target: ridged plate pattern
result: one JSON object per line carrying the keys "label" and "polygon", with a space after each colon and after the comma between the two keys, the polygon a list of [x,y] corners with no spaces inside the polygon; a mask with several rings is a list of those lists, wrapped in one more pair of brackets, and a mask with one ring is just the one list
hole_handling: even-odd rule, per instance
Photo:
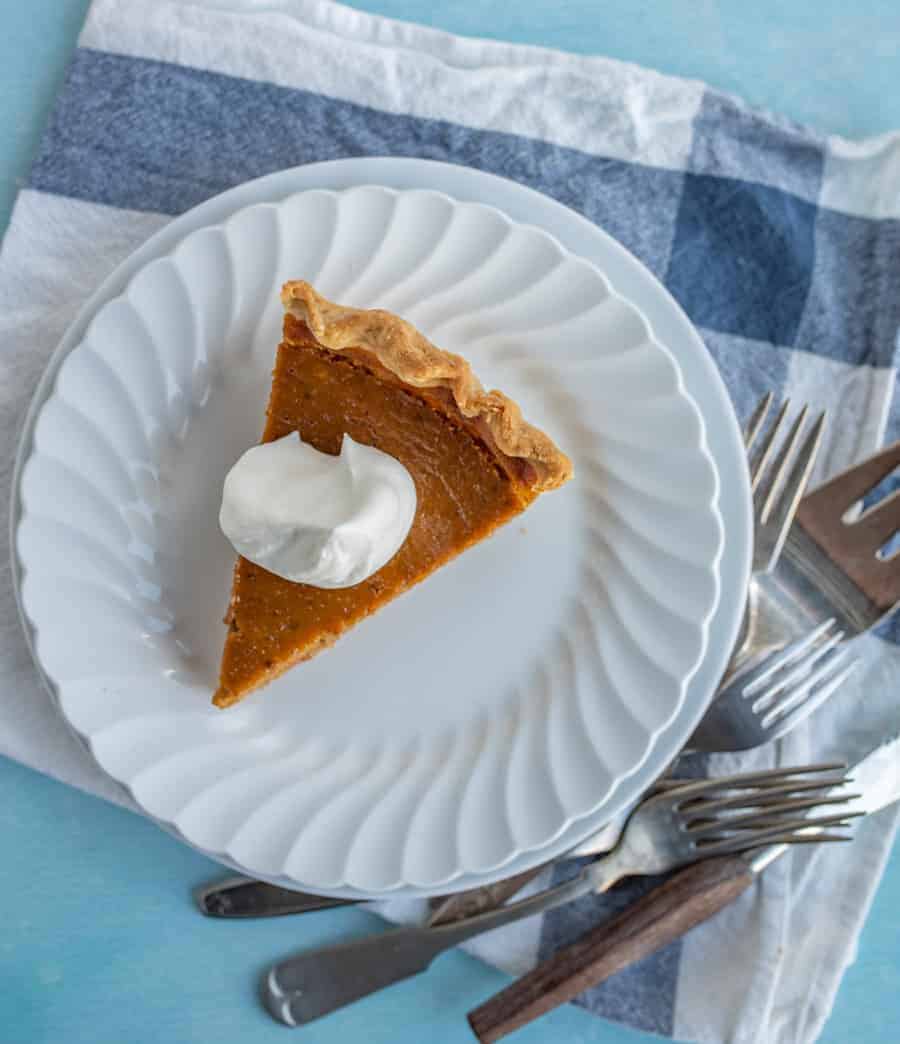
{"label": "ridged plate pattern", "polygon": [[[31,454],[22,472],[17,543],[23,601],[38,658],[67,718],[100,763],[154,817],[196,845],[254,873],[311,888],[376,892],[439,888],[464,874],[487,872],[550,842],[577,819],[596,812],[647,757],[655,736],[679,713],[687,681],[700,661],[717,595],[717,564],[722,542],[715,473],[699,413],[684,389],[677,366],[634,306],[615,293],[601,273],[536,228],[515,224],[497,210],[427,191],[398,192],[374,186],[338,192],[310,191],[240,211],[222,225],[192,232],[175,250],[140,269],[123,294],[103,306],[62,366],[35,425]],[[541,498],[527,514],[359,627],[328,652],[227,712],[211,708],[233,555],[216,524],[222,479],[237,456],[258,439],[280,325],[279,284],[287,278],[308,278],[326,295],[355,305],[384,307],[405,315],[442,346],[465,353],[486,385],[503,388],[572,455],[577,477],[565,490]]]}

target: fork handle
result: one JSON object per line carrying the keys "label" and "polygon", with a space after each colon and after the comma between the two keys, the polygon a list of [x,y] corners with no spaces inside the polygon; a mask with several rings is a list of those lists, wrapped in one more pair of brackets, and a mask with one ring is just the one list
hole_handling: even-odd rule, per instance
{"label": "fork handle", "polygon": [[243,877],[233,877],[200,887],[194,893],[195,901],[201,912],[208,917],[228,919],[246,919],[278,916],[308,912],[356,904],[359,900],[335,898],[290,890],[261,881]]}
{"label": "fork handle", "polygon": [[618,856],[614,853],[582,870],[578,876],[528,898],[451,923],[431,927],[426,925],[398,928],[334,946],[305,951],[283,960],[272,967],[264,980],[263,999],[270,1014],[277,1020],[292,1026],[307,1023],[388,986],[424,971],[440,953],[479,934],[555,908],[595,890],[603,890],[622,876]]}
{"label": "fork handle", "polygon": [[755,876],[748,862],[737,856],[725,856],[698,862],[679,872],[612,919],[598,926],[469,1013],[467,1017],[476,1037],[484,1044],[498,1040],[608,978],[621,969],[649,955],[678,938],[732,902],[749,887]]}
{"label": "fork handle", "polygon": [[518,893],[528,883],[540,874],[549,864],[540,864],[535,867],[513,876],[491,884],[470,889],[441,898],[433,902],[427,924],[431,926],[455,922],[501,906]]}

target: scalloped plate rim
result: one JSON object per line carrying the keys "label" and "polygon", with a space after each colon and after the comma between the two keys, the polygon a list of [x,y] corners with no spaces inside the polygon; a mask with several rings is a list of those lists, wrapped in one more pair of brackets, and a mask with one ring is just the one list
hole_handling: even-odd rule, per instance
{"label": "scalloped plate rim", "polygon": [[[165,254],[150,258],[129,275],[127,282],[119,293],[108,296],[109,288],[132,259],[132,255],[116,268],[81,310],[57,348],[39,384],[29,409],[16,460],[14,510],[11,514],[11,525],[15,533],[21,517],[21,478],[31,450],[34,427],[40,408],[50,397],[62,363],[72,350],[85,340],[101,307],[118,298],[127,298],[133,283],[144,270],[177,254],[188,237],[200,231],[218,228],[224,231],[237,216],[250,209],[279,209],[296,195],[316,192],[334,196],[367,189],[376,189],[394,197],[409,192],[442,197],[454,206],[488,209],[494,212],[507,227],[523,227],[523,223],[513,220],[497,206],[475,200],[458,200],[447,192],[426,187],[405,190],[373,183],[341,188],[313,188],[301,189],[276,201],[260,201],[239,207],[221,221],[188,230]],[[716,505],[718,493],[718,474],[707,444],[705,418],[696,403],[685,387],[680,367],[669,349],[659,342],[652,325],[642,309],[619,293],[614,284],[598,266],[568,249],[557,237],[538,225],[526,226],[551,245],[561,257],[569,257],[592,268],[612,294],[625,301],[632,310],[639,315],[655,345],[663,352],[677,376],[678,391],[691,407],[699,423],[702,453],[716,478],[712,502],[720,533],[718,552],[711,568],[715,573],[718,588],[718,562],[722,551],[721,518]],[[550,839],[533,848],[517,849],[494,867],[477,873],[489,873],[501,869],[523,854],[540,851],[567,830],[572,822],[593,815],[599,806],[610,801],[625,781],[638,772],[653,749],[650,743],[642,761],[617,778],[616,783],[597,805],[586,812],[569,818]],[[712,600],[703,622],[703,641],[697,664],[705,651],[710,621],[719,602],[717,597]],[[696,663],[682,683],[682,698],[666,723],[651,731],[654,739],[667,728],[680,709],[687,680],[696,670]],[[14,541],[17,601],[24,616],[24,609],[20,597],[20,563],[17,544]],[[102,760],[93,752],[90,738],[73,729],[102,768]],[[466,873],[457,872],[435,883],[435,887],[457,880]],[[137,250],[151,249],[157,238],[167,231],[163,228]],[[34,623],[28,617],[26,630],[30,648],[38,660],[30,631]],[[51,680],[45,676],[58,707],[62,710],[60,695]],[[392,895],[405,890],[403,881],[388,889]],[[196,847],[169,822],[167,829]],[[66,343],[69,339],[75,342],[67,351]],[[414,885],[414,889],[433,888],[429,886]],[[130,793],[129,788],[117,780],[120,786]],[[221,860],[223,853],[211,853]],[[83,332],[74,333],[82,324]]]}
{"label": "scalloped plate rim", "polygon": [[[710,623],[719,599],[718,565],[723,545],[721,516],[717,506],[719,486],[718,473],[708,448],[704,417],[685,387],[680,367],[668,348],[660,343],[644,311],[620,294],[600,267],[568,250],[555,236],[539,226],[517,223],[499,208],[482,202],[457,200],[447,193],[432,189],[399,190],[375,183],[344,189],[303,189],[276,202],[263,201],[237,209],[221,222],[191,230],[164,254],[154,257],[134,271],[120,292],[108,298],[93,312],[79,339],[53,369],[50,384],[36,414],[23,435],[35,433],[43,407],[53,400],[64,363],[89,337],[102,311],[121,299],[135,307],[131,297],[136,284],[147,271],[173,263],[189,239],[201,233],[219,231],[226,237],[229,226],[248,211],[282,211],[295,197],[312,193],[337,198],[348,194],[376,191],[397,199],[400,195],[417,194],[441,198],[454,208],[489,211],[508,229],[518,228],[535,234],[564,259],[570,259],[592,270],[610,296],[624,302],[640,320],[650,340],[674,374],[677,392],[694,416],[699,428],[699,452],[713,477],[712,493],[704,507],[710,510],[717,524],[718,547],[706,570],[714,577],[714,592],[699,628],[701,637],[694,663],[681,680],[679,696],[670,714],[653,729],[646,729],[649,738],[641,758],[616,777],[611,787],[588,809],[566,817],[552,835],[534,846],[513,848],[500,862],[475,870],[456,870],[432,883],[397,881],[383,892],[396,894],[408,886],[428,890],[443,887],[468,874],[493,874],[523,855],[539,851],[556,840],[576,822],[596,814],[598,809],[610,801],[625,782],[636,774],[651,755],[655,740],[677,716],[683,703],[686,686],[705,654]],[[91,737],[74,724],[65,706],[65,696],[58,681],[42,665],[41,670],[58,709],[98,766],[124,790],[135,804],[147,811],[130,785],[117,777],[97,751]],[[41,629],[29,614],[19,593],[27,571],[14,540],[17,569],[16,590],[20,611],[28,624],[30,647],[37,663]],[[19,485],[33,455],[34,445],[15,480],[18,506],[15,535],[27,515],[27,504]],[[150,812],[146,813],[188,844],[197,847],[173,822]],[[226,852],[210,851],[211,855],[249,873],[260,873],[243,867]],[[318,887],[376,894],[343,881]],[[107,279],[113,281],[121,265]],[[34,397],[43,390],[43,378]]]}

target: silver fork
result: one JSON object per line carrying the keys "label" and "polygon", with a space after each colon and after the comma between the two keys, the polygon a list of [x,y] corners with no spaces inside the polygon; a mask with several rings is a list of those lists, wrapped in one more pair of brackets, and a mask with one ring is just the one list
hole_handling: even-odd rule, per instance
{"label": "silver fork", "polygon": [[838,649],[846,633],[838,629],[834,619],[829,619],[807,634],[773,653],[761,654],[732,675],[727,685],[719,692],[686,745],[687,750],[705,752],[721,752],[747,750],[782,737],[825,702],[846,680],[859,664],[859,660],[850,657],[847,648]]}
{"label": "silver fork", "polygon": [[832,478],[804,498],[775,572],[759,579],[752,608],[751,641],[758,648],[808,630],[811,625],[833,616],[848,635],[861,634],[877,625],[900,606],[900,555],[882,556],[879,549],[900,529],[900,494],[895,493],[853,518],[851,509],[900,465],[900,441],[857,465]]}
{"label": "silver fork", "polygon": [[[717,703],[727,690],[733,677],[749,662],[756,663],[760,652],[765,651],[776,654],[786,634],[801,638],[803,632],[782,632],[780,643],[762,639],[765,629],[758,626],[765,614],[760,612],[760,605],[765,600],[763,587],[779,562],[817,458],[825,426],[826,412],[821,412],[804,439],[800,442],[809,408],[803,404],[787,436],[783,438],[790,402],[789,398],[783,402],[774,420],[760,440],[774,400],[770,391],[759,401],[744,430],[753,503],[754,525],[753,561],[741,633],[716,697]],[[728,710],[727,701],[719,710],[719,718]],[[714,749],[705,745],[692,748],[705,751]],[[698,734],[695,742],[702,742]],[[731,749],[747,749],[743,746]]]}
{"label": "silver fork", "polygon": [[822,439],[827,414],[823,410],[800,443],[809,408],[803,404],[787,436],[782,438],[791,401],[786,399],[760,442],[761,435],[774,400],[771,391],[761,399],[745,427],[744,441],[748,452],[754,515],[753,562],[743,635],[716,696],[686,746],[688,750],[711,753],[751,749],[785,735],[836,691],[858,664],[835,650],[845,635],[830,617],[782,648],[769,645],[758,649],[750,639],[760,597],[760,586],[779,561],[812,472]]}
{"label": "silver fork", "polygon": [[[307,1023],[366,995],[426,970],[438,954],[479,934],[552,909],[592,892],[603,892],[625,876],[661,873],[711,856],[740,853],[765,845],[847,840],[846,836],[828,832],[828,828],[845,825],[853,813],[838,808],[852,799],[852,795],[828,793],[846,781],[843,764],[822,764],[799,768],[768,771],[690,783],[662,791],[642,802],[630,817],[615,849],[586,866],[574,879],[517,902],[450,923],[404,927],[335,946],[308,951],[275,964],[265,978],[262,991],[265,1005],[274,1018],[290,1026]],[[810,827],[821,831],[810,837]]]}
{"label": "silver fork", "polygon": [[769,573],[777,562],[799,504],[808,484],[822,439],[827,414],[822,411],[801,443],[803,431],[809,408],[803,405],[779,451],[775,451],[784,429],[791,400],[786,399],[762,440],[754,450],[773,402],[773,395],[770,391],[758,404],[745,429],[745,443],[748,453],[754,516],[753,574]]}

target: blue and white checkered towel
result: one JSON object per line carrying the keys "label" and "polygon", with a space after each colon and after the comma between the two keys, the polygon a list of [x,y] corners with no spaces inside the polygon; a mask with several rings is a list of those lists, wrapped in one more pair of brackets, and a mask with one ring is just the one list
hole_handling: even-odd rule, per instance
{"label": "blue and white checkered towel", "polygon": [[[768,388],[830,409],[833,419],[819,467],[824,475],[842,468],[900,433],[900,415],[891,409],[900,316],[900,136],[857,143],[822,136],[756,112],[698,83],[671,78],[617,62],[455,37],[377,18],[319,0],[194,0],[95,0],[27,187],[20,193],[0,257],[0,435],[7,461],[26,403],[49,354],[82,303],[114,266],[170,217],[246,179],[305,162],[359,155],[421,156],[472,165],[520,181],[561,200],[611,232],[652,269],[686,308],[722,370],[740,415]],[[791,856],[772,867],[743,901],[672,947],[587,994],[580,1003],[610,1018],[677,1038],[704,1041],[810,1041],[818,1034],[848,962],[892,838],[896,812],[862,824],[853,847]],[[76,785],[121,800],[65,733],[34,677],[19,630],[5,569],[0,585],[0,750]],[[743,759],[714,758],[712,771],[854,753],[890,708],[900,680],[900,631],[863,641],[865,714],[848,690],[785,743]],[[623,901],[619,892],[482,939],[475,952],[517,973]],[[0,495],[10,494],[7,467]]]}

